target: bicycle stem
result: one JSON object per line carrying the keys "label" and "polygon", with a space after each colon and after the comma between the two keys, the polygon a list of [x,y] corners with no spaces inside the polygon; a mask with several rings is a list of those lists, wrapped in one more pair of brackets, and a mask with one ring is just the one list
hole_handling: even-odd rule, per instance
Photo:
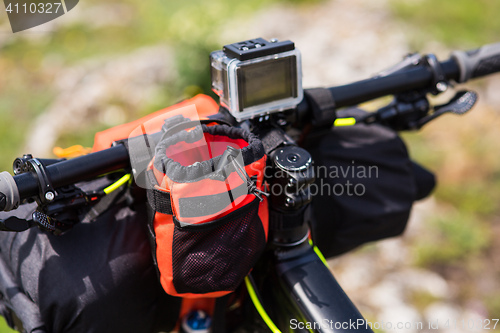
{"label": "bicycle stem", "polygon": [[[268,303],[281,299],[285,305],[272,309],[279,328],[283,331],[288,331],[293,325],[294,321],[316,323],[318,332],[348,332],[352,327],[351,323],[356,323],[358,332],[373,332],[367,325],[365,320],[334,278],[329,269],[309,243],[309,222],[308,213],[312,199],[310,188],[315,179],[312,157],[305,149],[298,147],[279,126],[269,126],[263,129],[262,123],[257,132],[263,142],[266,152],[270,156],[269,161],[273,173],[271,177],[267,177],[272,194],[270,200],[270,219],[269,234],[270,244],[267,259],[273,263],[267,267],[273,267],[272,274],[280,287],[266,290],[268,286],[277,284],[264,284],[264,294]],[[279,194],[273,193],[273,185],[281,189]],[[275,311],[282,311],[278,316]]]}

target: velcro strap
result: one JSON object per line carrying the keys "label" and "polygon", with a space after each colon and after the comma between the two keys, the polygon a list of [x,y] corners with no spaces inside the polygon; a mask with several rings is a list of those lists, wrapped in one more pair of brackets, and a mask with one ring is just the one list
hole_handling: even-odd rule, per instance
{"label": "velcro strap", "polygon": [[277,129],[271,129],[270,131],[264,132],[259,133],[261,137],[262,144],[263,144],[266,154],[269,154],[277,148],[282,145],[293,142],[291,138],[287,137],[289,136]]}
{"label": "velcro strap", "polygon": [[292,138],[282,130],[279,128],[268,126],[257,126],[252,132],[260,139],[264,148],[265,153],[268,155],[276,149],[281,146],[291,144],[295,144]]}
{"label": "velcro strap", "polygon": [[160,213],[172,215],[173,213],[171,205],[170,197],[170,193],[164,192],[154,188],[147,190],[147,196],[148,202],[153,210]]}
{"label": "velcro strap", "polygon": [[154,186],[158,184],[154,175],[153,171],[150,169],[146,171],[146,176],[149,183],[150,188],[147,189],[147,199],[150,206],[154,211],[165,214],[173,215],[172,207],[171,206],[170,193],[158,190]]}
{"label": "velcro strap", "polygon": [[[201,217],[214,214],[221,211],[232,203],[238,198],[244,195],[248,194],[248,185],[244,182],[243,184],[226,192],[216,194],[212,194],[204,196],[199,196],[179,199],[179,207],[177,207],[177,211],[180,217],[186,218],[191,217]],[[165,214],[173,215],[170,193],[159,190],[154,187],[155,183],[153,180],[154,176],[151,169],[147,171],[150,181],[151,188],[147,190],[147,199],[152,209],[157,212]]]}
{"label": "velcro strap", "polygon": [[307,100],[313,115],[312,120],[312,124],[317,127],[328,126],[332,126],[336,118],[335,106],[335,102],[329,90],[325,88],[316,88],[312,89],[308,89],[304,90],[304,94]]}

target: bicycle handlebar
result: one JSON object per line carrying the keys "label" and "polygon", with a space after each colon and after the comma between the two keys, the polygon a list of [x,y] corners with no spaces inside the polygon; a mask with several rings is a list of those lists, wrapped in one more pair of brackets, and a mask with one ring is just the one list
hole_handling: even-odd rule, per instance
{"label": "bicycle handlebar", "polygon": [[[376,77],[341,86],[328,88],[335,102],[337,108],[356,105],[370,100],[388,95],[396,94],[408,91],[428,88],[432,86],[434,77],[431,69],[427,66],[422,65],[409,68],[386,76]],[[500,43],[486,45],[476,50],[466,51],[454,51],[449,59],[440,63],[441,68],[446,79],[462,83],[472,78],[476,78],[495,73],[500,71]]]}
{"label": "bicycle handlebar", "polygon": [[[432,86],[434,78],[432,70],[427,66],[422,65],[409,68],[384,76],[380,76],[346,85],[328,88],[337,108],[351,106],[377,98],[403,92],[428,88]],[[117,145],[106,150],[50,165],[46,167],[47,175],[51,181],[54,188],[65,186],[89,179],[130,166],[127,148],[123,145]],[[500,43],[483,46],[477,50],[467,51],[453,51],[451,58],[439,64],[446,79],[458,82],[464,82],[471,78],[476,78],[500,71]],[[2,172],[0,176],[0,211],[15,209],[23,200],[37,195],[40,191],[38,177],[32,173],[25,173],[12,177],[8,172]]]}
{"label": "bicycle handlebar", "polygon": [[[111,148],[61,162],[50,165],[45,168],[47,175],[51,182],[52,187],[57,188],[97,177],[105,174],[111,172],[126,168],[130,165],[128,151],[126,147],[120,144]],[[7,171],[0,173],[0,211],[8,211],[17,208],[21,201],[37,195],[41,189],[39,187],[39,182],[35,173],[27,172],[12,177]]]}
{"label": "bicycle handlebar", "polygon": [[[427,66],[417,66],[385,76],[375,77],[341,86],[328,88],[335,102],[337,108],[356,105],[370,100],[388,95],[397,94],[402,92],[427,88],[431,86],[433,81],[433,73]],[[445,75],[448,80],[457,80],[459,77],[459,67],[455,61],[451,59],[440,63],[442,69]]]}

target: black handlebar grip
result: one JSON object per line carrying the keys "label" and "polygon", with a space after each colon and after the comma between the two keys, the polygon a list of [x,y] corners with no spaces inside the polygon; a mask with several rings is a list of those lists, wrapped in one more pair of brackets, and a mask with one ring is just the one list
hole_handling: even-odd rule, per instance
{"label": "black handlebar grip", "polygon": [[5,171],[0,173],[0,211],[9,211],[18,207],[20,203],[20,196],[19,191],[17,185],[14,180],[13,176]]}
{"label": "black handlebar grip", "polygon": [[486,45],[476,50],[464,51],[454,51],[451,55],[460,67],[460,75],[459,82],[461,83],[473,78],[480,77],[500,71],[500,43]]}

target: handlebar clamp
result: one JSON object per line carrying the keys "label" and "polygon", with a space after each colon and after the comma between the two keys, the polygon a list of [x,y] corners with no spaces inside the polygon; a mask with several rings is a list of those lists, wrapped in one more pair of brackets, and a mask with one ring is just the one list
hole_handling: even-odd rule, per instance
{"label": "handlebar clamp", "polygon": [[53,187],[50,179],[47,173],[45,165],[37,158],[32,158],[27,160],[26,160],[24,165],[21,169],[22,173],[27,172],[31,172],[35,174],[38,180],[39,193],[38,196],[37,201],[42,204],[45,204],[53,201],[57,194]]}
{"label": "handlebar clamp", "polygon": [[434,54],[427,54],[424,59],[427,65],[432,71],[433,77],[432,87],[430,91],[433,95],[436,95],[443,92],[447,90],[449,83],[447,79],[444,71],[440,63]]}

